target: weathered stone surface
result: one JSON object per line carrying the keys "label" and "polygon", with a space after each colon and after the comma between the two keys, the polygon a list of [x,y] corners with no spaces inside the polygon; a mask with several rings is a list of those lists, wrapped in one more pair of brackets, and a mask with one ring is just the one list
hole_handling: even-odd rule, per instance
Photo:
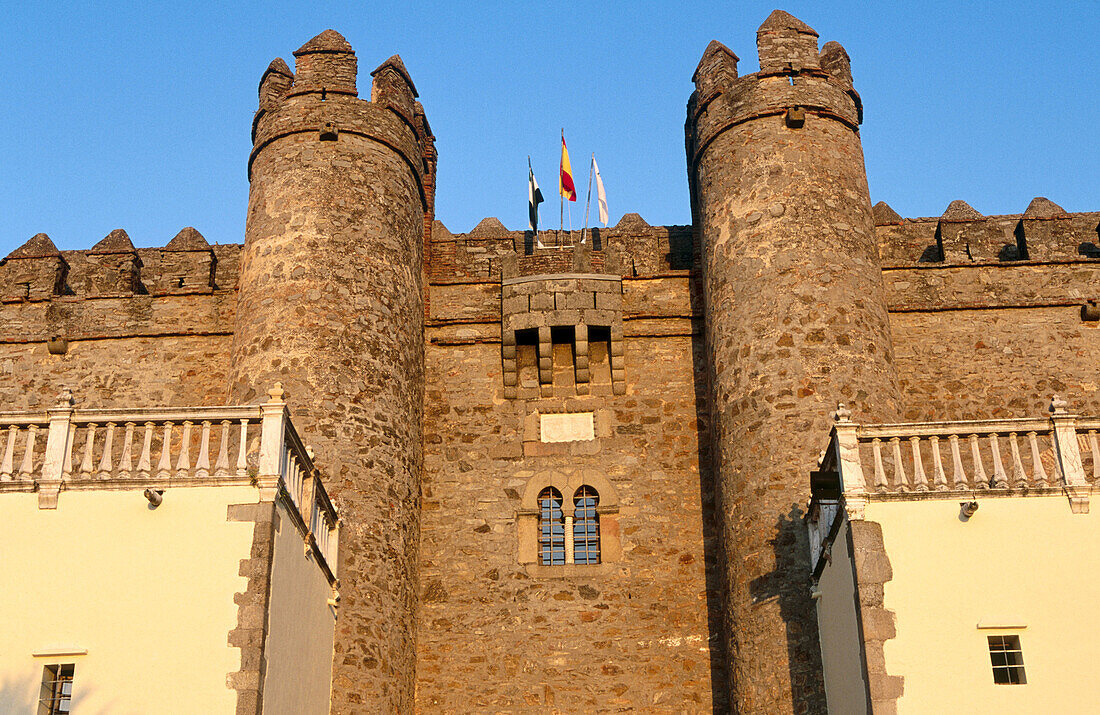
{"label": "weathered stone surface", "polygon": [[[740,78],[726,101],[720,96],[699,113],[689,104],[688,159],[702,240],[706,338],[713,410],[719,526],[723,546],[727,651],[732,654],[729,686],[735,707],[742,712],[824,712],[825,704],[813,606],[809,596],[808,551],[800,516],[814,459],[792,435],[828,432],[830,414],[839,400],[849,404],[861,419],[888,420],[896,416],[899,401],[885,297],[852,98],[811,75],[791,84],[784,79]],[[817,67],[816,32],[779,10],[764,23],[758,34],[762,71],[796,71]],[[794,104],[828,107],[828,111],[807,111],[804,126],[790,129],[773,109]],[[723,105],[734,120],[719,120]]]}
{"label": "weathered stone surface", "polygon": [[[262,117],[251,161],[251,183],[230,384],[234,401],[257,401],[268,385],[281,380],[295,409],[295,422],[304,440],[312,444],[343,521],[340,549],[341,602],[334,667],[332,712],[408,712],[412,709],[415,660],[415,617],[419,593],[418,565],[423,385],[423,242],[431,218],[425,198],[426,174],[409,166],[412,155],[418,160],[430,142],[376,104],[347,96],[325,96],[312,91],[335,86],[354,91],[355,54],[339,34],[327,30],[295,53],[302,90]],[[317,133],[323,119],[340,127],[334,141]],[[302,121],[313,121],[312,131],[292,131]]]}

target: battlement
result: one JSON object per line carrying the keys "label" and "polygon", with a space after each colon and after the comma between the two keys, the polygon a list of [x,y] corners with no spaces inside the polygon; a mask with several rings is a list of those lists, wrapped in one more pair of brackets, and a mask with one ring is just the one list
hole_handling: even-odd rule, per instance
{"label": "battlement", "polygon": [[369,99],[360,99],[357,87],[358,64],[354,50],[344,37],[328,28],[294,52],[295,68],[293,72],[280,57],[272,61],[262,75],[259,86],[259,106],[253,120],[252,133],[254,148],[249,161],[249,177],[256,158],[265,146],[281,138],[301,134],[312,134],[320,142],[339,142],[341,134],[371,139],[396,151],[408,165],[416,178],[424,207],[430,210],[434,187],[435,143],[414,84],[400,57],[394,54],[370,73],[373,80]]}
{"label": "battlement", "polygon": [[200,294],[235,288],[241,245],[210,245],[196,229],[187,226],[163,247],[136,248],[124,230],[116,229],[88,250],[59,251],[46,234],[38,234],[0,261],[0,303],[37,302],[62,297],[89,298]]}
{"label": "battlement", "polygon": [[903,219],[884,202],[879,202],[873,209],[880,256],[884,268],[918,265],[963,265],[1012,262],[1065,262],[1100,259],[1100,212],[1069,213],[1048,199],[1036,197],[1023,214],[984,216],[963,201],[953,201],[941,216]]}
{"label": "battlement", "polygon": [[434,221],[430,243],[429,277],[433,282],[498,281],[505,277],[578,272],[606,273],[629,277],[690,270],[697,262],[691,226],[651,226],[637,214],[631,213],[623,216],[615,226],[606,228],[590,228],[581,245],[582,231],[543,230],[538,232],[508,230],[496,217],[485,218],[467,233],[452,234],[441,221]]}
{"label": "battlement", "polygon": [[782,116],[787,128],[800,129],[805,123],[807,113],[838,121],[856,131],[862,121],[863,109],[861,99],[853,87],[850,58],[839,42],[831,41],[818,50],[818,33],[800,20],[781,10],[774,10],[758,29],[757,40],[760,71],[739,77],[737,73],[737,55],[716,40],[708,45],[692,78],[697,89],[688,101],[686,139],[689,167],[693,165],[714,139],[729,128],[754,119]]}

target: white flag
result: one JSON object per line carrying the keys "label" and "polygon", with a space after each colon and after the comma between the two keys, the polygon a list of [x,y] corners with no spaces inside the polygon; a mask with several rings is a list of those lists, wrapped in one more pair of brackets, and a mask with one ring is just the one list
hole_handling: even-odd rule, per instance
{"label": "white flag", "polygon": [[609,220],[608,206],[604,187],[594,155],[592,159],[594,174],[597,186],[598,200],[599,218],[606,228]]}

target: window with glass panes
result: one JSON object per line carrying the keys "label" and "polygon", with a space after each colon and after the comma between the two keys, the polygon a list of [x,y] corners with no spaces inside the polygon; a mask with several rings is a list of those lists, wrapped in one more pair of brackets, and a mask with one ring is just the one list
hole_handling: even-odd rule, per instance
{"label": "window with glass panes", "polygon": [[564,517],[562,508],[563,504],[561,493],[552,487],[547,487],[541,491],[538,499],[539,503],[539,534],[540,564],[545,565],[560,565],[565,563],[565,528]]}
{"label": "window with glass panes", "polygon": [[38,715],[66,715],[70,713],[73,679],[75,667],[73,664],[53,664],[45,666],[39,702]]}
{"label": "window with glass panes", "polygon": [[988,643],[995,684],[1026,684],[1022,651],[1019,637],[1014,635],[1000,635],[996,636],[988,636]]}
{"label": "window with glass panes", "polygon": [[574,546],[574,563],[579,564],[598,564],[600,560],[600,541],[598,516],[596,510],[599,500],[599,494],[592,488],[584,484],[574,493],[574,522],[573,526]]}

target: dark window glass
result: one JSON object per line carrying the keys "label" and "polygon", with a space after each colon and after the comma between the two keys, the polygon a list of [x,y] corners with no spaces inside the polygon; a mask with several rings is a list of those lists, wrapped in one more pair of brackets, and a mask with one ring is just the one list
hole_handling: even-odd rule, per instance
{"label": "dark window glass", "polygon": [[564,517],[562,508],[563,502],[560,492],[551,487],[547,487],[539,494],[539,534],[540,564],[547,565],[560,565],[565,563],[565,530]]}
{"label": "dark window glass", "polygon": [[599,500],[598,493],[591,487],[583,485],[576,492],[574,496],[574,560],[576,564],[598,564],[600,560],[600,540],[598,515],[596,510]]}
{"label": "dark window glass", "polygon": [[1021,644],[1018,636],[1011,635],[1009,636],[988,636],[988,643],[993,673],[994,683],[999,684],[1026,684]]}

